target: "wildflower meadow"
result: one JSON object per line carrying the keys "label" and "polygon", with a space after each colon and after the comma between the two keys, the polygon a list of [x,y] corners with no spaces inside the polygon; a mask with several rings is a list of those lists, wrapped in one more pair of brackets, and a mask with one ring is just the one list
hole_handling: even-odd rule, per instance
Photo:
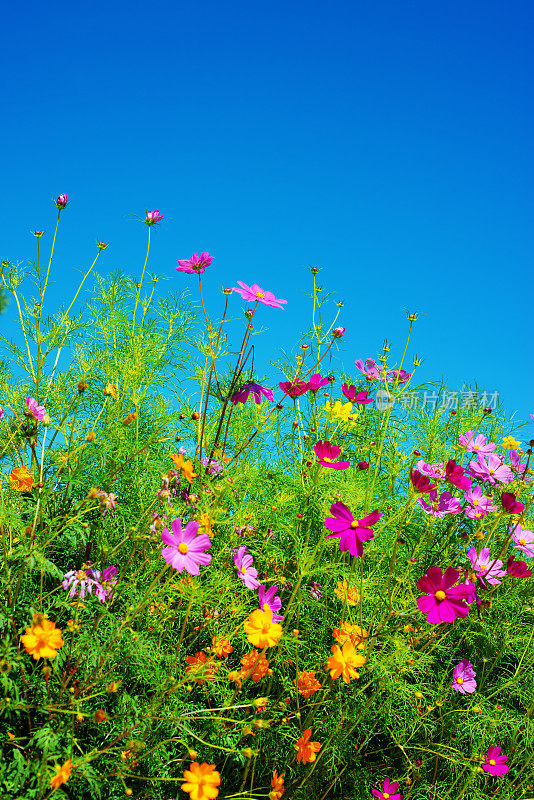
{"label": "wildflower meadow", "polygon": [[[203,275],[217,270],[212,255],[199,251],[168,266],[172,290],[165,295],[149,270],[154,229],[165,218],[159,210],[147,211],[138,224],[146,225],[147,245],[140,277],[98,275],[98,262],[110,256],[101,240],[75,294],[60,308],[49,308],[47,290],[54,277],[54,249],[70,200],[60,193],[53,235],[34,230],[36,258],[28,265],[2,261],[2,296],[17,313],[20,331],[1,331],[0,438],[2,569],[0,575],[0,800],[139,799],[398,800],[520,800],[534,797],[534,518],[532,510],[534,419],[510,420],[503,409],[476,405],[406,411],[400,400],[415,387],[420,359],[409,352],[417,313],[407,313],[405,340],[394,363],[387,341],[379,354],[361,353],[341,303],[330,310],[310,268],[310,328],[277,366],[279,377],[272,385],[254,369],[254,353],[270,347],[257,326],[272,325],[297,302],[276,286],[258,286],[253,268],[220,294],[220,317],[211,319],[204,306]],[[331,357],[350,339],[350,374],[334,374]],[[243,321],[238,344],[230,343],[227,325],[231,316]]]}

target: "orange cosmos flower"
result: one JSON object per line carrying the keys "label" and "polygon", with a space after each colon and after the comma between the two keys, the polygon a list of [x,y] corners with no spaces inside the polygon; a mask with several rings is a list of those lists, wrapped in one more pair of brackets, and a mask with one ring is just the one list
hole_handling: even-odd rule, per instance
{"label": "orange cosmos flower", "polygon": [[270,800],[280,800],[285,791],[284,782],[284,774],[278,776],[277,770],[274,770],[271,780],[271,784],[272,790],[269,795]]}
{"label": "orange cosmos flower", "polygon": [[197,474],[193,472],[193,465],[191,461],[185,461],[182,454],[174,454],[170,456],[174,463],[176,468],[181,471],[183,475],[190,484],[193,478],[197,476]]}
{"label": "orange cosmos flower", "polygon": [[267,674],[269,667],[269,661],[264,655],[253,649],[250,653],[246,654],[241,660],[243,667],[241,671],[241,675],[243,679],[247,677],[252,670],[252,681],[259,682]]}
{"label": "orange cosmos flower", "polygon": [[[187,656],[186,661],[188,666],[185,669],[185,673],[192,673],[192,678],[195,679],[200,686],[204,685],[206,681],[202,678],[209,680],[217,673],[217,663],[212,659],[207,659],[206,653],[199,651],[193,656]],[[201,677],[195,678],[195,674],[200,673]]]}
{"label": "orange cosmos flower", "polygon": [[185,770],[183,774],[185,781],[181,786],[182,790],[189,793],[191,800],[212,800],[219,795],[220,775],[215,769],[215,765],[204,763],[192,762],[189,770]]}
{"label": "orange cosmos flower", "polygon": [[62,766],[56,765],[55,767],[56,771],[56,775],[49,781],[50,785],[55,789],[59,788],[63,784],[67,782],[70,777],[72,770],[72,760],[68,759]]}
{"label": "orange cosmos flower", "polygon": [[352,587],[349,587],[348,583],[345,579],[343,582],[338,581],[337,588],[334,590],[336,595],[342,600],[346,601],[348,605],[355,606],[358,602],[360,598],[358,593],[356,589]]}
{"label": "orange cosmos flower", "polygon": [[8,478],[13,489],[20,492],[32,490],[34,479],[32,474],[28,472],[27,468],[25,466],[13,468],[12,472]]}
{"label": "orange cosmos flower", "polygon": [[368,632],[356,625],[346,622],[340,623],[340,628],[333,628],[333,636],[339,644],[343,645],[349,639],[355,647],[360,650],[364,649],[366,645],[366,641],[368,637]]}
{"label": "orange cosmos flower", "polygon": [[250,644],[261,649],[269,647],[275,646],[284,633],[281,624],[272,624],[273,611],[269,608],[264,606],[264,609],[258,609],[250,614],[243,626],[248,636],[248,640]]}
{"label": "orange cosmos flower", "polygon": [[228,638],[216,639],[216,636],[212,640],[212,649],[215,654],[219,657],[225,658],[233,652],[234,648],[230,643]]}
{"label": "orange cosmos flower", "polygon": [[310,742],[309,740],[311,736],[311,729],[307,729],[303,733],[302,737],[298,739],[295,745],[295,749],[297,749],[297,761],[304,764],[315,761],[316,757],[316,753],[320,750],[321,744],[317,742]]}
{"label": "orange cosmos flower", "polygon": [[327,659],[326,667],[330,670],[330,674],[332,678],[338,678],[341,674],[345,683],[349,684],[352,678],[359,678],[360,675],[355,668],[366,664],[367,658],[357,653],[354,646],[351,641],[347,640],[341,650],[338,645],[332,645],[331,648],[333,655]]}
{"label": "orange cosmos flower", "polygon": [[315,679],[315,670],[311,671],[304,671],[298,672],[295,684],[300,694],[309,699],[322,685]]}
{"label": "orange cosmos flower", "polygon": [[117,399],[117,388],[115,383],[113,383],[109,382],[103,391],[104,396],[112,396],[116,401]]}
{"label": "orange cosmos flower", "polygon": [[208,535],[211,539],[216,534],[212,527],[213,522],[210,518],[208,514],[203,513],[199,517],[197,521],[199,523],[199,527],[203,529],[204,533]]}
{"label": "orange cosmos flower", "polygon": [[229,680],[235,681],[238,687],[238,689],[242,689],[242,673],[234,670],[230,672],[229,671],[228,676],[227,676]]}
{"label": "orange cosmos flower", "polygon": [[57,650],[62,647],[64,643],[61,634],[61,630],[56,628],[55,623],[49,620],[43,614],[34,614],[31,627],[26,629],[26,635],[21,636],[21,640],[29,654],[36,660],[40,658],[54,658],[57,654]]}

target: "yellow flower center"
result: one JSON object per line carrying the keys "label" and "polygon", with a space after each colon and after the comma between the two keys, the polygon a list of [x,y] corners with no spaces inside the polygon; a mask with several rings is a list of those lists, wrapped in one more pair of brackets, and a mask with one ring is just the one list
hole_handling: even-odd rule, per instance
{"label": "yellow flower center", "polygon": [[180,553],[184,555],[187,554],[189,548],[188,548],[187,544],[186,544],[182,542],[178,545],[178,549]]}
{"label": "yellow flower center", "polygon": [[519,544],[524,545],[525,545],[526,541],[524,538],[519,540]]}
{"label": "yellow flower center", "polygon": [[358,522],[357,520],[353,520],[350,525],[351,528],[354,529],[358,528]]}
{"label": "yellow flower center", "polygon": [[486,571],[487,569],[487,564],[481,564],[480,563],[479,568],[481,571]]}
{"label": "yellow flower center", "polygon": [[456,680],[457,683],[461,685],[463,684],[463,679],[460,677],[459,676]]}
{"label": "yellow flower center", "polygon": [[490,759],[489,762],[489,763],[491,766],[495,766],[496,763],[494,759]]}
{"label": "yellow flower center", "polygon": [[390,795],[388,792],[384,792],[383,795],[384,800],[389,800],[387,799],[391,796]]}
{"label": "yellow flower center", "polygon": [[321,459],[325,462],[330,463],[334,460],[328,457],[323,457],[323,459]]}
{"label": "yellow flower center", "polygon": [[494,469],[492,468],[489,469],[489,474],[492,474],[490,475],[494,474]]}
{"label": "yellow flower center", "polygon": [[246,568],[244,567],[243,566],[240,570],[240,574],[244,575],[246,571]]}
{"label": "yellow flower center", "polygon": [[265,298],[265,293],[260,291],[259,291],[255,293],[255,296],[262,299]]}
{"label": "yellow flower center", "polygon": [[473,502],[472,500],[474,506],[478,506],[479,504],[479,500],[475,498],[474,500],[473,498]]}
{"label": "yellow flower center", "polygon": [[439,590],[435,593],[435,597],[438,601],[442,601],[446,599],[446,594],[443,590]]}
{"label": "yellow flower center", "polygon": [[75,576],[76,580],[80,582],[85,580],[86,579],[86,575],[84,571],[82,570],[81,570],[77,572]]}

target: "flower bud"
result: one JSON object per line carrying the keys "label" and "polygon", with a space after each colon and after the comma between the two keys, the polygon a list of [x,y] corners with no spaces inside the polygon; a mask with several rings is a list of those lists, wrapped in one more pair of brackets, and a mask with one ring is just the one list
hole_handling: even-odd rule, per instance
{"label": "flower bud", "polygon": [[332,333],[335,339],[336,338],[341,338],[344,334],[346,329],[344,327],[340,326],[333,329]]}
{"label": "flower bud", "polygon": [[191,416],[191,419],[195,421],[198,421],[200,418],[200,413],[198,412],[193,412]]}
{"label": "flower bud", "polygon": [[78,383],[78,392],[81,394],[87,389],[88,385],[86,381],[83,380]]}
{"label": "flower bud", "polygon": [[66,208],[68,201],[67,194],[63,193],[62,192],[57,198],[55,202],[56,207],[58,210],[62,210]]}

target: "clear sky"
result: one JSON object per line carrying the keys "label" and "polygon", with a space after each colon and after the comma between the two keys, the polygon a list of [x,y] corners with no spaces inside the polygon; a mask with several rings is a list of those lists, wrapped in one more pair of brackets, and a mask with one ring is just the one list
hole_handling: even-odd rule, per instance
{"label": "clear sky", "polygon": [[[131,217],[157,207],[167,219],[155,239],[149,268],[180,288],[197,280],[174,271],[178,259],[206,250],[216,257],[204,280],[213,315],[222,307],[221,287],[254,282],[288,300],[287,310],[263,309],[258,319],[270,332],[256,340],[260,364],[279,359],[279,347],[289,348],[310,323],[308,264],[321,267],[320,284],[346,303],[338,322],[348,329],[340,356],[348,371],[356,358],[375,357],[385,336],[401,351],[407,326],[404,309],[422,311],[410,350],[425,358],[419,380],[445,379],[453,390],[476,382],[481,390],[498,391],[506,408],[523,420],[534,410],[534,376],[532,350],[533,159],[534,11],[530,1],[382,0],[226,1],[141,3],[134,0],[47,3],[30,1],[3,7],[2,175],[0,256],[15,261],[35,256],[32,228],[46,228],[48,245],[56,214],[50,199],[65,191],[72,201],[63,216],[52,300],[60,303],[93,257],[96,238],[112,241],[98,268],[103,275],[118,269],[140,275],[147,229]],[[4,331],[15,325],[12,307],[0,319]],[[236,294],[232,299],[236,315],[244,304]]]}

